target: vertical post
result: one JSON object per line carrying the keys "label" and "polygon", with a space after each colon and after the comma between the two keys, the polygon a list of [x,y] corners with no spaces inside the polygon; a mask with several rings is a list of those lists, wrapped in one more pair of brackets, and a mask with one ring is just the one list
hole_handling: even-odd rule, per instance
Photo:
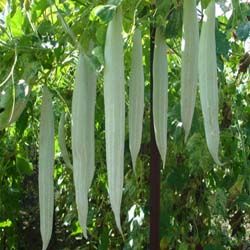
{"label": "vertical post", "polygon": [[160,250],[160,237],[159,233],[160,229],[160,157],[155,138],[153,118],[153,83],[154,85],[153,78],[153,58],[154,54],[155,34],[155,28],[153,24],[151,24],[150,29],[150,85],[151,83],[150,92],[150,133],[151,137],[150,146],[151,157],[150,162],[150,242],[149,247],[150,245],[150,250]]}

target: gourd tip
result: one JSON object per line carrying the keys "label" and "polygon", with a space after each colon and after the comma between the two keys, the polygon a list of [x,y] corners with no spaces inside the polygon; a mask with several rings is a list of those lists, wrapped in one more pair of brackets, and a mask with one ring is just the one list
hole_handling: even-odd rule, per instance
{"label": "gourd tip", "polygon": [[43,242],[42,250],[46,250],[48,246],[48,243],[44,244]]}
{"label": "gourd tip", "polygon": [[133,171],[136,176],[136,159],[134,157],[132,160]]}
{"label": "gourd tip", "polygon": [[115,216],[115,219],[117,227],[123,239],[124,239],[124,237],[121,225],[120,218],[121,217],[117,216],[119,217]]}
{"label": "gourd tip", "polygon": [[165,168],[166,160],[164,158],[163,163],[163,168]]}
{"label": "gourd tip", "polygon": [[184,142],[186,145],[187,141],[189,134],[186,132],[185,131],[185,135]]}
{"label": "gourd tip", "polygon": [[87,230],[85,229],[87,228],[83,229],[83,235],[86,240],[88,239]]}

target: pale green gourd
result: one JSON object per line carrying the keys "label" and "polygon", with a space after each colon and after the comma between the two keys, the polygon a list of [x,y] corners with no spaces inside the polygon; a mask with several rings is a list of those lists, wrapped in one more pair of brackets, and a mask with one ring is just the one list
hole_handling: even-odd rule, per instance
{"label": "pale green gourd", "polygon": [[24,80],[19,80],[19,81],[15,86],[15,95],[14,110],[13,107],[13,85],[11,81],[7,82],[5,87],[4,88],[0,90],[0,107],[1,111],[0,116],[0,130],[5,128],[12,124],[12,123],[16,122],[24,110],[27,104],[30,95],[31,89],[28,83]]}
{"label": "pale green gourd", "polygon": [[15,104],[14,111],[11,118],[10,123],[16,122],[24,110],[26,106],[31,92],[31,88],[28,83],[24,80],[20,80],[17,84],[16,89]]}
{"label": "pale green gourd", "polygon": [[83,231],[84,238],[87,238],[87,226],[88,204],[88,192],[93,179],[95,168],[95,122],[94,124],[95,116],[96,90],[96,73],[83,53],[80,54],[75,76],[75,81],[72,104],[72,127],[71,131],[72,135],[72,144],[73,166],[73,173],[76,197],[76,201],[80,225]]}
{"label": "pale green gourd", "polygon": [[40,230],[42,238],[43,246],[42,250],[46,250],[50,241],[53,225],[54,201],[54,184],[53,180],[54,160],[54,117],[52,103],[52,95],[46,86],[43,86],[43,93],[41,109],[40,122],[39,149],[39,159],[38,166],[39,172],[38,176],[39,188],[39,197],[40,219]]}
{"label": "pale green gourd", "polygon": [[143,122],[144,104],[144,78],[143,61],[142,44],[141,31],[137,28],[134,33],[133,42],[132,55],[131,74],[129,84],[129,144],[133,167],[135,172],[136,160],[140,149],[141,143]]}
{"label": "pale green gourd", "polygon": [[182,50],[182,55],[181,78],[181,117],[183,125],[185,132],[185,141],[186,141],[190,132],[194,112],[196,97],[196,92],[198,80],[198,62],[199,40],[199,30],[196,9],[196,0],[184,0],[183,11],[183,27]]}
{"label": "pale green gourd", "polygon": [[11,118],[12,109],[13,105],[12,90],[12,86],[10,82],[10,85],[0,90],[0,111],[1,109],[0,118],[0,129],[3,129],[9,126],[9,122]]}
{"label": "pale green gourd", "polygon": [[61,152],[62,156],[63,159],[65,163],[68,168],[72,169],[72,166],[69,155],[66,145],[65,136],[64,125],[65,127],[65,112],[63,111],[60,118],[58,132],[58,139]]}
{"label": "pale green gourd", "polygon": [[166,153],[167,149],[167,123],[168,101],[168,75],[167,52],[167,48],[166,44],[165,39],[159,27],[158,29],[157,27],[155,37],[155,44],[153,62],[153,115],[154,127],[156,142],[161,158],[163,162],[163,166],[165,166]]}
{"label": "pale green gourd", "polygon": [[203,21],[200,38],[199,55],[199,75],[200,97],[203,116],[204,122],[206,139],[208,148],[214,160],[217,164],[221,164],[218,157],[219,141],[220,136],[218,118],[218,91],[217,74],[216,51],[215,28],[215,2],[216,1],[212,0],[206,9]]}
{"label": "pale green gourd", "polygon": [[124,153],[125,131],[125,89],[123,49],[122,24],[122,13],[119,7],[108,25],[106,36],[105,51],[104,85],[105,122],[106,150],[106,160],[108,176],[108,183],[109,195],[112,209],[114,213],[117,226],[120,232],[122,233],[120,218],[120,210],[122,198],[124,167]]}

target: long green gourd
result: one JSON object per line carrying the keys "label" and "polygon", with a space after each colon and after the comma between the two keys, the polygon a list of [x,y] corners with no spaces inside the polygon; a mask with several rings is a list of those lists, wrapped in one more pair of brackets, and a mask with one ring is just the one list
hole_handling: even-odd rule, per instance
{"label": "long green gourd", "polygon": [[26,106],[31,92],[31,88],[29,84],[25,81],[24,80],[20,80],[17,84],[16,89],[16,97],[14,111],[11,118],[10,123],[16,122],[24,110]]}
{"label": "long green gourd", "polygon": [[143,122],[144,106],[144,80],[143,59],[142,44],[141,31],[137,28],[134,33],[133,41],[132,56],[131,73],[129,85],[129,144],[133,167],[135,172],[136,160],[140,149],[141,143]]}
{"label": "long green gourd", "polygon": [[8,86],[0,90],[0,109],[1,113],[0,114],[0,130],[1,130],[9,126],[11,117],[13,103],[12,92],[12,88],[11,81]]}
{"label": "long green gourd", "polygon": [[58,132],[58,139],[61,152],[62,156],[63,159],[67,167],[71,169],[73,168],[71,163],[68,151],[66,146],[65,135],[64,124],[65,126],[65,112],[63,111],[60,118]]}
{"label": "long green gourd", "polygon": [[165,166],[166,153],[167,149],[167,123],[168,101],[168,70],[167,57],[166,52],[167,54],[167,48],[164,36],[161,32],[160,28],[157,27],[155,37],[155,44],[153,62],[153,111],[154,130],[155,132],[156,143],[161,156],[163,162],[163,166]]}
{"label": "long green gourd", "polygon": [[39,148],[39,159],[38,166],[39,172],[38,176],[39,188],[39,197],[40,219],[40,230],[42,238],[43,246],[42,250],[46,250],[50,241],[53,225],[54,201],[54,184],[53,180],[54,158],[54,117],[52,103],[52,95],[46,86],[44,86],[43,91],[41,111],[40,122]]}
{"label": "long green gourd", "polygon": [[212,0],[206,9],[202,26],[200,38],[199,55],[199,78],[200,94],[201,104],[204,122],[206,139],[209,151],[217,164],[221,164],[218,157],[219,141],[220,134],[219,130],[218,115],[218,91],[217,74],[216,51],[215,28],[215,2],[216,1]]}
{"label": "long green gourd", "polygon": [[27,82],[23,80],[20,80],[15,86],[15,96],[14,111],[13,108],[13,90],[12,83],[13,82],[9,81],[4,88],[0,90],[0,111],[1,109],[0,116],[0,130],[1,130],[7,127],[18,120],[18,119],[24,110],[27,104],[30,95],[31,89],[31,88]]}
{"label": "long green gourd", "polygon": [[196,97],[196,92],[198,80],[198,62],[199,40],[199,30],[196,9],[196,0],[184,0],[183,11],[183,27],[182,50],[182,55],[181,78],[181,117],[183,125],[185,132],[185,141],[186,141],[190,132],[194,112]]}
{"label": "long green gourd", "polygon": [[83,231],[84,238],[87,238],[87,226],[88,204],[88,192],[93,179],[95,168],[95,122],[94,124],[95,116],[96,90],[96,73],[89,63],[86,57],[82,52],[80,54],[75,76],[75,84],[73,93],[72,108],[72,144],[73,166],[73,173],[76,197],[76,201],[80,225]]}
{"label": "long green gourd", "polygon": [[120,218],[120,210],[122,198],[124,167],[124,153],[125,131],[125,86],[123,52],[122,21],[122,13],[119,7],[108,25],[106,36],[105,51],[104,85],[105,122],[106,150],[106,160],[108,176],[108,181],[109,195],[112,209],[114,213],[117,226],[120,232],[122,233]]}

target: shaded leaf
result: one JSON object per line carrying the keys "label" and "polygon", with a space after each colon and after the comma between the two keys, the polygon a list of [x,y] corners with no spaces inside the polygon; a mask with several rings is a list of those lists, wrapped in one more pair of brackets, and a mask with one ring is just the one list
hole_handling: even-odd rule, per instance
{"label": "shaded leaf", "polygon": [[249,21],[245,23],[241,23],[238,28],[236,32],[237,35],[240,40],[244,41],[248,38],[250,37],[250,21]]}
{"label": "shaded leaf", "polygon": [[33,167],[31,163],[26,159],[22,157],[17,156],[16,161],[16,167],[18,168],[22,175],[23,174],[28,175],[32,174],[33,170]]}
{"label": "shaded leaf", "polygon": [[116,5],[109,4],[107,5],[100,5],[95,7],[91,12],[89,17],[91,21],[98,20],[103,21],[101,22],[107,23],[112,20],[112,18],[117,7]]}

